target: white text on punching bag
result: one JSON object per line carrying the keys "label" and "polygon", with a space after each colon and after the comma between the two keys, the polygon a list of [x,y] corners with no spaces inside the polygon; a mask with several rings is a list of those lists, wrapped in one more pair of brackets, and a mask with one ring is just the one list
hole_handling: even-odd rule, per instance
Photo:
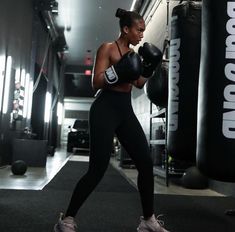
{"label": "white text on punching bag", "polygon": [[169,125],[169,131],[176,131],[178,128],[178,115],[179,101],[178,103],[179,97],[179,89],[178,84],[179,78],[179,74],[180,64],[179,66],[180,53],[179,49],[180,45],[180,38],[176,38],[178,39],[172,39],[170,42],[170,68],[171,72],[169,77],[171,82],[170,89],[170,101],[171,107],[169,107],[169,114],[170,114],[168,127]]}
{"label": "white text on punching bag", "polygon": [[[223,106],[224,109],[227,111],[223,113],[223,119],[222,130],[223,134],[225,137],[235,139],[235,64],[233,63],[227,63],[224,70],[225,75],[227,79],[233,82],[233,83],[227,85],[224,89],[224,96],[225,100]],[[226,39],[226,59],[235,59],[235,2],[228,2],[227,5],[227,15],[229,16],[229,20],[227,21],[226,28],[228,34],[229,34],[227,38]]]}

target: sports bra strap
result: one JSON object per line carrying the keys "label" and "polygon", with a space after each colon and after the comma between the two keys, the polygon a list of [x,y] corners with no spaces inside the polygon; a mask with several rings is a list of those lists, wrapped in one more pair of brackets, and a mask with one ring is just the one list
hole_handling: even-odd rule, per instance
{"label": "sports bra strap", "polygon": [[116,40],[115,42],[116,44],[121,57],[123,56],[121,52],[120,48]]}

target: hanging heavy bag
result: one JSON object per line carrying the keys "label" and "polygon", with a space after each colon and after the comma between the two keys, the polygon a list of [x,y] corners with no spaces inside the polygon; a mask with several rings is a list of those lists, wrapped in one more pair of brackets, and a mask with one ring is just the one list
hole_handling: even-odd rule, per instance
{"label": "hanging heavy bag", "polygon": [[[161,63],[158,65],[155,71],[153,76],[147,81],[146,86],[146,92],[148,97],[150,101],[161,108],[163,108],[167,106],[168,96],[168,71],[169,61],[166,59],[162,59]],[[165,50],[164,48],[163,55]]]}
{"label": "hanging heavy bag", "polygon": [[196,158],[197,107],[198,86],[201,42],[201,3],[199,2],[188,1],[188,2],[180,4],[174,7],[172,11],[171,24],[170,49],[169,75],[168,112],[167,116],[168,118],[167,149],[169,154],[175,159],[184,161],[195,162]]}
{"label": "hanging heavy bag", "polygon": [[168,81],[169,61],[169,37],[168,33],[169,29],[169,0],[167,0],[167,14],[166,33],[166,37],[164,41],[163,52],[163,57],[160,64],[157,67],[152,78],[150,78],[146,84],[146,92],[148,97],[150,101],[156,105],[158,107],[162,108],[166,108],[168,103]]}
{"label": "hanging heavy bag", "polygon": [[202,52],[200,69],[199,88],[198,121],[197,152],[197,164],[200,170],[209,177],[222,181],[235,182],[235,91],[235,5],[235,1],[225,1],[203,0],[202,13]]}

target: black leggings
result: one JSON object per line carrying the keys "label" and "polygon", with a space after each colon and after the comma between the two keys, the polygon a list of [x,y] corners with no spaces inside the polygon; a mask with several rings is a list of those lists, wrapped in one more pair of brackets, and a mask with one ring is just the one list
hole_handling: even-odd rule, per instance
{"label": "black leggings", "polygon": [[150,217],[153,213],[153,166],[148,144],[145,135],[141,126],[133,111],[131,104],[131,94],[121,92],[104,90],[100,93],[91,106],[89,118],[90,132],[90,158],[88,171],[80,180],[75,187],[69,206],[65,215],[75,217],[79,209],[90,194],[101,180],[109,164],[113,143],[114,133],[116,135],[122,145],[133,160],[138,171],[138,187],[141,199],[144,217]]}

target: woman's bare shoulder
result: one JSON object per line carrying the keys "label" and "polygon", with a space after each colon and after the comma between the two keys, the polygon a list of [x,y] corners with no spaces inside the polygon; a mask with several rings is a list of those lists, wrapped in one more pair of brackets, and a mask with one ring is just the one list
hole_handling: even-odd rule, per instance
{"label": "woman's bare shoulder", "polygon": [[114,42],[106,42],[102,43],[98,49],[99,50],[109,50],[113,48],[114,44]]}
{"label": "woman's bare shoulder", "polygon": [[113,56],[110,54],[112,54],[114,49],[113,42],[106,42],[102,44],[101,44],[97,51],[97,56],[104,56],[108,57]]}

